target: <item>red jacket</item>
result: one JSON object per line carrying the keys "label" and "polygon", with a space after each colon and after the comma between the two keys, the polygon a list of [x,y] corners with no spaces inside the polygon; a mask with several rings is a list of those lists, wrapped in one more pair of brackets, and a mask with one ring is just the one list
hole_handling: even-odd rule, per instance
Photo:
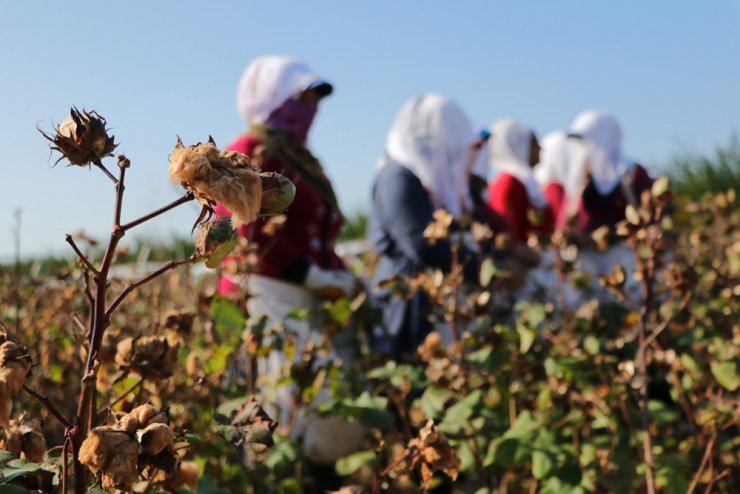
{"label": "red jacket", "polygon": [[561,218],[561,216],[566,214],[566,206],[565,201],[567,200],[564,187],[559,182],[550,182],[545,188],[543,193],[552,212],[552,214],[556,227],[560,227],[565,223],[565,218]]}
{"label": "red jacket", "polygon": [[[257,244],[258,272],[263,275],[301,283],[309,264],[315,264],[326,269],[340,269],[344,264],[334,251],[335,242],[343,223],[343,218],[339,209],[331,204],[320,192],[307,182],[302,180],[299,174],[273,156],[267,156],[261,164],[261,171],[282,173],[296,185],[295,199],[286,212],[287,220],[275,236],[266,235],[263,231],[266,219],[260,218],[251,224],[240,227],[239,233]],[[244,134],[226,148],[252,157],[262,141],[255,137]],[[230,212],[220,205],[216,209],[216,214],[230,216]]]}
{"label": "red jacket", "polygon": [[[490,207],[496,212],[506,218],[512,238],[516,242],[526,243],[528,234],[533,233],[550,234],[553,230],[554,222],[552,211],[548,208],[541,210],[534,207],[529,201],[524,184],[518,178],[506,173],[501,173],[488,187],[488,199]],[[539,216],[538,222],[534,224],[530,218],[534,216]]]}

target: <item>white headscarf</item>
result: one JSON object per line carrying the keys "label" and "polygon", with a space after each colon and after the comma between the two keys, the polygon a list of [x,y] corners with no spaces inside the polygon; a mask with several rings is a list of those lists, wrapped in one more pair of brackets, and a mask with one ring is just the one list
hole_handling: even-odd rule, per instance
{"label": "white headscarf", "polygon": [[477,137],[468,118],[458,105],[444,96],[430,93],[419,96],[405,103],[397,115],[387,136],[386,155],[377,165],[381,168],[390,161],[394,161],[414,173],[431,195],[436,207],[442,207],[457,218],[472,204],[468,188],[468,174],[476,168],[477,158],[471,155],[471,146]]}
{"label": "white headscarf", "polygon": [[525,186],[529,202],[538,209],[546,207],[547,203],[534,177],[534,173],[530,163],[530,159],[532,138],[534,134],[532,130],[518,122],[511,119],[502,119],[493,124],[491,128],[491,137],[489,141],[489,158],[492,168],[498,173],[506,173],[515,177]]}
{"label": "white headscarf", "polygon": [[237,110],[248,125],[257,124],[263,124],[272,113],[289,99],[313,87],[327,83],[311,70],[303,63],[290,58],[279,56],[262,56],[252,61],[242,74],[237,91]]}
{"label": "white headscarf", "polygon": [[624,176],[634,168],[634,161],[624,155],[621,149],[622,132],[619,124],[613,115],[605,111],[599,110],[588,110],[579,114],[571,125],[571,133],[582,137],[587,154],[591,175],[598,193],[602,195],[608,195],[620,184]]}
{"label": "white headscarf", "polygon": [[563,186],[569,205],[568,210],[572,211],[579,200],[583,183],[583,173],[586,156],[584,146],[570,138],[565,132],[556,131],[548,134],[543,138],[541,143],[540,162],[535,169],[534,175],[541,188],[547,187],[551,182],[555,182]]}

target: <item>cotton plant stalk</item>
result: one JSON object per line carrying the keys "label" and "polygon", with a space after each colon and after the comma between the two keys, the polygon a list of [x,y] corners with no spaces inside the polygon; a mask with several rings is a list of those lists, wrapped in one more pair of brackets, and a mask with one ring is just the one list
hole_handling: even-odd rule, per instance
{"label": "cotton plant stalk", "polygon": [[[57,162],[66,160],[70,166],[99,168],[115,186],[113,228],[102,258],[97,263],[81,252],[70,234],[66,238],[87,273],[91,306],[87,334],[87,356],[75,416],[70,420],[59,413],[49,400],[25,387],[24,383],[31,366],[31,358],[15,342],[0,339],[0,383],[3,393],[0,402],[0,424],[10,425],[11,396],[23,388],[46,407],[65,430],[63,453],[62,491],[66,492],[68,455],[72,455],[74,470],[74,493],[84,494],[90,486],[87,471],[97,474],[104,488],[128,490],[150,464],[175,476],[179,475],[180,466],[173,449],[173,432],[160,414],[147,405],[140,406],[111,425],[97,424],[96,395],[96,377],[104,335],[114,312],[132,291],[177,267],[204,259],[209,267],[215,267],[234,247],[237,227],[254,221],[258,216],[278,214],[285,210],[293,200],[295,188],[287,178],[275,173],[259,173],[246,156],[236,152],[218,150],[213,139],[186,147],[179,138],[170,158],[169,178],[183,186],[186,194],[166,205],[131,222],[122,222],[125,175],[132,162],[124,155],[117,156],[118,176],[114,175],[103,163],[117,148],[114,136],[109,135],[104,118],[94,111],[79,110],[73,107],[69,115],[50,134],[39,129],[50,144],[51,149],[61,154]],[[129,283],[117,294],[110,294],[109,274],[121,239],[130,230],[192,200],[199,202],[203,208],[195,226],[199,228],[196,253],[189,258],[171,261],[139,279]],[[141,373],[143,380],[149,376],[154,354],[168,356],[166,365],[174,366],[177,345],[157,336],[121,341],[117,349],[116,361],[122,369]],[[216,203],[221,203],[233,213],[232,218],[208,221]],[[192,468],[184,481],[193,485]],[[165,372],[154,377],[167,377]]]}

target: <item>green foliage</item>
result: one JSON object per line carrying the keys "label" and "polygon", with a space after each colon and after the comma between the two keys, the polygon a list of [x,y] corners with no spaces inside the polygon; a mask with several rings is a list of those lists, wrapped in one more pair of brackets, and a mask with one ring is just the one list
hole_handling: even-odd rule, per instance
{"label": "green foliage", "polygon": [[356,240],[365,238],[369,218],[366,212],[359,211],[350,216],[345,218],[345,222],[339,237],[339,241]]}
{"label": "green foliage", "polygon": [[688,151],[675,155],[667,167],[667,171],[671,175],[677,193],[692,200],[696,200],[708,195],[724,192],[730,188],[740,191],[740,141],[737,135],[733,135],[726,145],[718,147],[712,156],[699,155]]}

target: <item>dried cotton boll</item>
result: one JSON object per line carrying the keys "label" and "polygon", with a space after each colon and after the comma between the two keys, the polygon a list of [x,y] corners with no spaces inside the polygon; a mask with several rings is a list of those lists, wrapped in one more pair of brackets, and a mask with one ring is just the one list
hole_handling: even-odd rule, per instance
{"label": "dried cotton boll", "polygon": [[79,461],[96,474],[100,473],[104,487],[126,490],[134,483],[138,475],[138,442],[124,431],[112,429],[108,427],[98,427],[88,432],[88,436],[82,444],[79,453]]}
{"label": "dried cotton boll", "polygon": [[21,431],[13,425],[15,419],[4,426],[5,428],[0,438],[0,450],[7,450],[15,455],[20,456],[23,444]]}
{"label": "dried cotton boll", "polygon": [[9,427],[9,421],[12,409],[12,402],[9,396],[2,394],[0,397],[0,426],[5,427]]}
{"label": "dried cotton boll", "polygon": [[212,168],[207,156],[199,153],[190,147],[185,148],[179,140],[170,157],[169,178],[170,180],[188,184],[194,187],[201,182],[206,182],[210,180],[212,175]]}
{"label": "dried cotton boll", "polygon": [[174,451],[174,446],[173,433],[171,429],[168,425],[161,423],[152,423],[145,428],[137,431],[137,437],[144,452],[150,456],[154,456],[165,450],[170,452]]}
{"label": "dried cotton boll", "polygon": [[43,461],[44,455],[47,449],[47,445],[44,436],[36,430],[31,430],[23,434],[22,439],[22,449],[23,457],[35,463],[40,463]]}
{"label": "dried cotton boll", "polygon": [[[27,353],[26,349],[11,341],[5,341],[0,347],[0,396],[8,398],[18,392],[23,386],[25,379],[31,368],[31,358]],[[4,414],[0,414],[0,417],[4,417]]]}
{"label": "dried cotton boll", "polygon": [[146,336],[135,338],[128,337],[118,342],[115,362],[123,368],[134,371],[144,376],[166,377],[171,375],[172,369],[177,359],[179,345],[170,345],[165,336]]}
{"label": "dried cotton boll", "polygon": [[102,475],[102,484],[104,488],[114,488],[122,490],[129,490],[138,477],[138,445],[136,441],[126,436],[128,440],[117,445],[115,450],[112,452],[110,462],[103,470]]}
{"label": "dried cotton boll", "polygon": [[262,184],[259,175],[248,166],[248,158],[236,153],[221,153],[212,142],[185,147],[179,139],[171,155],[169,173],[170,180],[177,182],[187,189],[193,192],[200,203],[209,206],[218,201],[231,211],[234,228],[252,221],[257,217],[260,208],[262,192]]}

